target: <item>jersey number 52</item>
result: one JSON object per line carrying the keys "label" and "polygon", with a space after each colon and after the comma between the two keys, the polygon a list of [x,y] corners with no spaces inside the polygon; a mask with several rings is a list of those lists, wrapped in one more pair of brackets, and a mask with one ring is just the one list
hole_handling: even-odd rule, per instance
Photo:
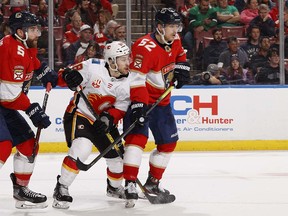
{"label": "jersey number 52", "polygon": [[139,46],[144,46],[149,52],[153,50],[152,49],[156,47],[156,44],[154,42],[147,39],[143,39],[138,45]]}

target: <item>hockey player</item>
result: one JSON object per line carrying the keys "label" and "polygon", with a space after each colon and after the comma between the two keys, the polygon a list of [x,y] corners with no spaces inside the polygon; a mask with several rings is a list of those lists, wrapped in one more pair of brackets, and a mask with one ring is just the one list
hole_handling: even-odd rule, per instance
{"label": "hockey player", "polygon": [[[26,121],[18,111],[19,110],[24,111],[30,118],[35,127],[46,128],[51,124],[49,118],[43,111],[38,103],[31,103],[27,95],[30,86],[34,71],[45,87],[49,81],[54,88],[57,82],[57,73],[49,68],[46,64],[40,65],[40,61],[36,58],[37,52],[37,40],[41,33],[38,27],[38,21],[35,15],[24,11],[12,14],[9,19],[9,26],[13,34],[5,37],[0,41],[0,168],[3,166],[11,153],[13,146],[18,150],[14,156],[14,172],[10,176],[13,183],[13,196],[16,200],[16,208],[42,208],[47,207],[46,201],[47,199],[45,195],[31,191],[28,186],[34,168],[35,162],[29,162],[27,157],[32,156],[35,140],[35,135]],[[36,155],[38,150],[36,149]]]}
{"label": "hockey player", "polygon": [[133,59],[130,65],[131,74],[130,91],[131,105],[124,119],[124,131],[132,122],[137,121],[138,125],[125,139],[124,170],[126,205],[127,208],[134,207],[135,201],[139,198],[135,187],[135,183],[141,162],[141,155],[147,142],[148,136],[148,126],[153,134],[157,148],[151,152],[149,162],[150,168],[148,178],[144,186],[149,194],[162,195],[169,194],[169,191],[160,187],[159,183],[167,166],[172,153],[175,149],[178,138],[177,130],[175,120],[170,107],[170,94],[168,96],[146,116],[147,108],[156,101],[163,92],[175,81],[176,88],[180,88],[189,82],[190,78],[189,73],[190,67],[186,60],[186,55],[177,32],[181,29],[181,20],[179,15],[173,8],[163,8],[155,14],[156,28],[156,32],[147,35],[137,40],[131,48]]}
{"label": "hockey player", "polygon": [[[54,200],[53,207],[58,208],[67,209],[73,200],[68,191],[68,188],[72,183],[79,172],[76,162],[78,156],[81,161],[85,161],[91,153],[93,144],[101,152],[106,149],[110,142],[106,135],[108,132],[115,139],[120,135],[116,126],[119,120],[122,119],[130,104],[129,93],[129,78],[127,78],[129,73],[129,56],[130,50],[128,46],[122,42],[115,41],[106,45],[104,51],[104,56],[105,60],[95,59],[90,59],[76,65],[71,69],[67,68],[60,73],[59,82],[62,78],[62,84],[66,83],[71,90],[75,90],[77,86],[81,85],[84,93],[100,118],[96,119],[89,110],[82,97],[76,92],[73,99],[67,108],[64,117],[64,127],[67,145],[70,147],[68,154],[63,161],[61,171],[61,176],[57,176],[57,182],[53,196]],[[123,177],[123,161],[118,155],[115,150],[111,150],[104,156],[107,164],[107,196],[119,198],[124,198],[124,189],[121,185]],[[119,148],[123,154],[123,145],[119,142]]]}

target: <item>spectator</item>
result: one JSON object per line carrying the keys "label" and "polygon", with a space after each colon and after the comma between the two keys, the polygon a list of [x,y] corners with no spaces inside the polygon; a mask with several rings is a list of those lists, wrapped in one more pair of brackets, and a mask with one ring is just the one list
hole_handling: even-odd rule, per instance
{"label": "spectator", "polygon": [[[37,13],[36,14],[36,15],[39,20],[40,25],[43,27],[47,27],[48,25],[48,6],[46,2],[46,0],[39,0],[38,3],[38,7],[39,9]],[[54,19],[53,17],[54,22],[54,26],[59,26],[59,22],[57,16],[54,15]]]}
{"label": "spectator", "polygon": [[[259,4],[263,4],[267,5],[270,10],[274,7],[275,7],[276,3],[275,3],[270,0],[259,0]],[[278,0],[275,1],[277,2]]]}
{"label": "spectator", "polygon": [[245,67],[249,61],[248,62],[248,57],[246,52],[240,47],[239,46],[239,42],[237,38],[233,36],[227,39],[228,47],[228,49],[223,51],[220,55],[219,58],[218,62],[218,66],[224,68],[222,69],[226,69],[229,65],[230,67],[231,59],[233,56],[237,56],[242,67]]}
{"label": "spectator", "polygon": [[241,67],[238,57],[237,58],[236,56],[231,58],[231,62],[229,67],[225,70],[225,76],[228,84],[250,84],[254,83],[254,79],[252,74],[248,72],[248,70]]}
{"label": "spectator", "polygon": [[11,30],[8,24],[9,23],[3,22],[0,24],[0,39],[1,39],[7,35],[11,34]]}
{"label": "spectator", "polygon": [[261,32],[259,27],[257,26],[251,26],[248,33],[248,41],[245,43],[241,45],[241,48],[247,52],[249,63],[251,60],[252,56],[258,53],[260,46],[259,48],[260,36],[260,32]]}
{"label": "spectator", "polygon": [[206,67],[210,64],[217,64],[218,62],[219,57],[222,51],[223,52],[226,48],[227,50],[227,43],[223,38],[221,29],[217,28],[212,31],[213,36],[213,40],[211,40],[208,46],[204,48],[203,55],[203,62],[204,68],[208,68]]}
{"label": "spectator", "polygon": [[109,20],[107,24],[103,32],[104,33],[96,34],[95,35],[95,40],[100,46],[103,49],[107,41],[113,41],[115,35],[114,31],[118,24],[115,20]]}
{"label": "spectator", "polygon": [[62,1],[59,6],[58,9],[58,15],[61,16],[65,16],[66,12],[76,6],[76,1],[74,0],[62,0]]}
{"label": "spectator", "polygon": [[252,56],[249,66],[250,70],[253,74],[255,76],[257,72],[259,72],[262,66],[266,64],[268,61],[268,52],[270,48],[271,44],[270,42],[270,38],[266,36],[264,36],[260,38],[260,40],[259,47],[260,45],[259,51],[258,53]]}
{"label": "spectator", "polygon": [[252,20],[257,16],[258,16],[258,0],[247,0],[246,7],[241,13],[240,16],[240,21],[244,24],[246,29],[248,29],[247,28]]}
{"label": "spectator", "polygon": [[188,28],[189,22],[189,12],[191,8],[197,5],[196,2],[196,0],[185,0],[184,3],[185,4],[181,7],[180,7],[179,11],[182,18],[182,20],[184,27],[181,33],[182,33],[183,37],[184,36]]}
{"label": "spectator", "polygon": [[259,26],[259,27],[261,31],[261,36],[267,36],[271,37],[275,36],[275,22],[270,18],[269,11],[269,7],[265,4],[261,4],[259,7],[258,13],[259,15],[254,18],[251,22],[248,28],[248,32],[250,27],[255,25]]}
{"label": "spectator", "polygon": [[210,8],[209,0],[200,0],[199,5],[196,6],[190,9],[189,14],[189,18],[190,22],[189,25],[189,30],[184,36],[183,43],[183,47],[188,50],[187,58],[191,58],[193,49],[195,45],[193,42],[194,35],[194,31],[200,32],[205,31],[207,31],[217,25],[217,16],[215,8],[211,7]]}
{"label": "spectator", "polygon": [[76,10],[72,10],[74,11],[72,18],[71,16],[71,26],[72,28],[68,31],[65,32],[63,38],[63,46],[62,44],[63,49],[65,49],[69,47],[70,45],[78,40],[80,36],[80,29],[82,25],[82,22],[81,17],[77,11]]}
{"label": "spectator", "polygon": [[215,64],[210,64],[209,66],[208,64],[207,70],[199,74],[197,74],[192,77],[192,81],[191,84],[194,85],[217,85],[226,84],[226,80],[224,76],[222,74],[221,76],[220,68]]}
{"label": "spectator", "polygon": [[240,24],[240,15],[236,7],[232,5],[228,5],[228,0],[218,0],[218,5],[216,8],[217,13],[218,27],[227,26],[236,26]]}
{"label": "spectator", "polygon": [[95,15],[94,13],[90,7],[90,1],[88,0],[76,0],[76,7],[75,5],[74,9],[77,10],[81,17],[82,21],[83,22],[88,25],[93,27],[97,19],[96,13]]}
{"label": "spectator", "polygon": [[[280,59],[279,54],[277,49],[270,49],[267,56],[268,58],[268,63],[259,70],[255,77],[257,85],[258,84],[280,84],[280,66],[279,68]],[[287,83],[288,78],[288,74],[286,69],[285,71],[285,83]]]}
{"label": "spectator", "polygon": [[93,34],[93,30],[89,25],[85,24],[80,28],[80,36],[78,40],[69,46],[66,50],[66,66],[74,63],[76,57],[84,52],[88,46]]}
{"label": "spectator", "polygon": [[86,49],[83,54],[78,55],[75,59],[74,63],[79,63],[83,61],[88,60],[90,58],[101,58],[102,60],[103,56],[102,51],[100,47],[95,41],[91,40],[89,43],[88,47]]}
{"label": "spectator", "polygon": [[96,34],[103,33],[106,26],[109,21],[112,20],[112,17],[110,13],[108,12],[110,11],[104,10],[100,10],[98,16],[99,16],[97,20],[94,25],[93,30],[94,28],[94,34]]}
{"label": "spectator", "polygon": [[[275,36],[273,39],[273,43],[271,42],[271,44],[270,49],[271,49],[275,48],[279,50],[280,42],[279,33],[279,29],[276,29]],[[288,57],[288,37],[286,36],[285,35],[284,44],[285,44],[284,47],[284,58],[287,59]],[[271,37],[270,40],[271,41]]]}
{"label": "spectator", "polygon": [[245,0],[235,0],[234,4],[233,4],[237,9],[240,14],[241,14],[241,12],[245,9],[246,5],[246,4]]}
{"label": "spectator", "polygon": [[117,24],[119,25],[115,28],[114,33],[115,37],[114,35],[114,40],[117,41],[121,41],[125,43],[126,43],[126,27],[122,25]]}

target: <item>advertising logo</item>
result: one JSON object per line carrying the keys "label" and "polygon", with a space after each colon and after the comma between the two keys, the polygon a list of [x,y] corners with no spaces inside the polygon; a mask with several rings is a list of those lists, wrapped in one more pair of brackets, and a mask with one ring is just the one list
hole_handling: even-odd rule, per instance
{"label": "advertising logo", "polygon": [[219,104],[219,95],[212,95],[207,101],[207,97],[205,100],[199,95],[187,96],[189,95],[177,95],[171,97],[171,103],[172,109],[177,125],[179,131],[233,131],[232,125],[236,122],[234,119],[226,116],[222,116],[220,113],[221,104]]}

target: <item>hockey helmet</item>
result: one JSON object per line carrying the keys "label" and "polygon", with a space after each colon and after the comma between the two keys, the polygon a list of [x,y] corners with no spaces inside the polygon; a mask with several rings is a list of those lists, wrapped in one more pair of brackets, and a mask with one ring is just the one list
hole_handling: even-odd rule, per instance
{"label": "hockey helmet", "polygon": [[107,44],[104,49],[104,57],[106,62],[110,61],[108,60],[110,59],[115,62],[116,62],[116,58],[124,55],[128,55],[130,52],[130,50],[128,46],[124,43],[120,41],[114,41],[112,42]]}
{"label": "hockey helmet", "polygon": [[171,8],[163,8],[159,10],[158,10],[155,16],[155,19],[156,25],[159,24],[181,24],[181,17],[177,11],[175,9]]}
{"label": "hockey helmet", "polygon": [[39,21],[37,17],[33,14],[27,11],[18,11],[20,12],[13,13],[9,18],[9,27],[11,28],[12,34],[15,34],[17,30],[18,29],[22,29],[22,28],[34,26],[39,25]]}

